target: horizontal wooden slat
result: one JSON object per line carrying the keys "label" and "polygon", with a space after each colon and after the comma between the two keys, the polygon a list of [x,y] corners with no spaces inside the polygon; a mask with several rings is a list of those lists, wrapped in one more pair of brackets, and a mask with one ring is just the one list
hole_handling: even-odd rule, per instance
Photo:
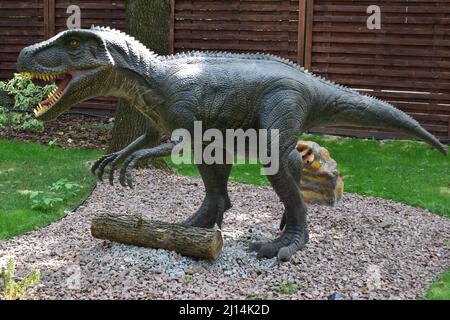
{"label": "horizontal wooden slat", "polygon": [[[450,14],[450,1],[432,1],[382,0],[377,2],[360,0],[315,0],[311,42],[311,67],[312,71],[344,85],[356,88],[390,102],[416,119],[428,130],[441,138],[450,137]],[[399,135],[388,130],[345,127],[326,129],[320,127],[319,131],[364,136],[390,137]],[[367,7],[373,4],[379,5],[381,9],[381,30],[371,30],[367,28],[366,21],[369,16],[366,12]]]}
{"label": "horizontal wooden slat", "polygon": [[[417,0],[381,0],[374,3],[370,0],[315,0],[312,17],[311,70],[331,80],[386,100],[412,116],[439,138],[449,138],[450,132],[450,0],[435,1]],[[239,52],[269,52],[293,60],[298,56],[298,34],[299,0],[233,0],[229,1],[213,0],[175,0],[173,38],[175,51],[202,50],[217,50]],[[1,0],[0,5],[0,79],[9,78],[15,71],[15,62],[18,52],[27,45],[44,39],[44,0],[15,1]],[[91,24],[106,25],[124,30],[125,26],[125,0],[109,1],[79,0],[55,0],[55,24],[57,32],[66,29],[67,7],[71,4],[79,5],[82,10],[82,26],[88,28]],[[349,127],[330,128],[334,133],[362,136],[393,137],[407,137],[389,130]],[[72,110],[113,114],[117,102],[113,99],[92,99],[76,106]],[[368,5],[380,5],[382,14],[382,29],[370,31],[366,26]]]}

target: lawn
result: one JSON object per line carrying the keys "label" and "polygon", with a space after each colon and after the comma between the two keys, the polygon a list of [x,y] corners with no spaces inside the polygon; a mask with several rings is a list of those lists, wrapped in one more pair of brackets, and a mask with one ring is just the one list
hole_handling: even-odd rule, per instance
{"label": "lawn", "polygon": [[[432,300],[450,300],[450,270],[449,270],[436,281],[429,289],[426,294],[426,298]],[[449,246],[450,248],[450,243]]]}
{"label": "lawn", "polygon": [[[450,217],[450,158],[444,156],[427,145],[422,143],[411,141],[382,141],[319,135],[306,135],[301,139],[314,141],[328,149],[331,155],[338,162],[338,168],[344,179],[346,192],[385,198],[427,209],[432,212]],[[266,177],[260,175],[260,165],[241,164],[234,166],[229,180],[252,184],[265,185],[269,183]],[[199,176],[195,165],[189,164],[175,165],[168,160],[175,171],[183,175]]]}
{"label": "lawn", "polygon": [[[15,141],[0,140],[0,240],[23,233],[48,224],[63,216],[65,212],[74,209],[87,197],[95,184],[95,177],[89,174],[87,162],[99,156],[100,152],[78,149],[65,149],[35,144],[31,144]],[[42,195],[36,199],[47,197],[61,198],[62,191],[51,192],[47,188],[64,177],[68,183],[77,184],[81,187],[75,188],[74,195],[70,192],[64,197],[63,201],[55,203],[51,209],[32,209],[33,202],[30,196],[33,191],[42,191]]]}

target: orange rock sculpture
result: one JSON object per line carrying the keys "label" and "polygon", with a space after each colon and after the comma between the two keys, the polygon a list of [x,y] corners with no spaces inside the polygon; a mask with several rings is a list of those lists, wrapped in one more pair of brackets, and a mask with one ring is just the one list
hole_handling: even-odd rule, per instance
{"label": "orange rock sculpture", "polygon": [[302,196],[306,203],[334,206],[342,197],[344,189],[344,183],[342,178],[337,169],[337,165],[336,160],[332,159],[327,149],[322,147],[316,143],[311,141],[299,141],[296,147],[303,160],[303,172],[300,183]]}

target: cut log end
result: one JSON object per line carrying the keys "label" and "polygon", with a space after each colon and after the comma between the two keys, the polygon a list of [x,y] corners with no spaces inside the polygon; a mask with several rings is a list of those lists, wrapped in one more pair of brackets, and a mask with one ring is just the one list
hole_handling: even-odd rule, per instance
{"label": "cut log end", "polygon": [[158,249],[164,249],[174,251],[182,255],[197,258],[215,261],[220,255],[222,249],[223,243],[222,235],[220,230],[208,229],[194,227],[190,227],[158,221],[154,221],[138,215],[120,214],[114,214],[106,212],[99,212],[93,219],[91,225],[91,233],[94,238],[109,240],[121,243]]}

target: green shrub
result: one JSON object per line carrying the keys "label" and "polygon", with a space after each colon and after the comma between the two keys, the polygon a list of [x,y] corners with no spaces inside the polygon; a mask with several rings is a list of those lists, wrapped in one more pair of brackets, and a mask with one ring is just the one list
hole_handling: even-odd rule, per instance
{"label": "green shrub", "polygon": [[24,77],[19,74],[15,74],[14,77],[7,82],[0,82],[0,91],[4,92],[13,97],[14,102],[13,109],[23,112],[13,112],[8,110],[11,106],[7,105],[4,101],[0,103],[5,105],[0,105],[0,128],[8,128],[21,131],[21,130],[25,130],[37,132],[43,132],[44,126],[42,122],[34,118],[29,112],[33,110],[33,108],[37,106],[39,102],[43,100],[56,86],[55,84],[45,85],[44,87],[34,84],[31,79]]}
{"label": "green shrub", "polygon": [[63,198],[44,194],[44,192],[40,191],[34,191],[30,193],[30,199],[32,200],[32,204],[31,208],[36,210],[47,211],[51,209],[57,204],[61,202],[63,202]]}
{"label": "green shrub", "polygon": [[35,191],[31,192],[29,196],[32,203],[31,208],[35,210],[48,211],[54,207],[58,204],[65,201],[69,196],[73,196],[80,192],[82,186],[76,183],[70,182],[64,178],[53,183],[48,188],[48,192],[39,191]]}
{"label": "green shrub", "polygon": [[25,277],[21,280],[15,280],[15,264],[14,259],[10,258],[7,263],[6,268],[2,267],[1,273],[1,277],[3,282],[3,290],[4,298],[8,300],[15,300],[25,298],[28,289],[38,283],[40,279],[40,272],[38,269],[34,269]]}
{"label": "green shrub", "polygon": [[280,280],[282,281],[277,281],[272,284],[272,289],[274,290],[280,294],[287,295],[295,293],[300,290],[300,289],[305,288],[305,284],[298,282],[291,282],[287,280]]}
{"label": "green shrub", "polygon": [[32,80],[19,74],[15,74],[14,77],[7,82],[0,86],[0,90],[4,90],[10,95],[14,97],[14,109],[25,111],[30,111],[37,106],[40,101],[44,100],[44,98],[48,96],[51,91],[57,87],[55,84],[51,84],[43,86],[43,87],[33,83]]}

